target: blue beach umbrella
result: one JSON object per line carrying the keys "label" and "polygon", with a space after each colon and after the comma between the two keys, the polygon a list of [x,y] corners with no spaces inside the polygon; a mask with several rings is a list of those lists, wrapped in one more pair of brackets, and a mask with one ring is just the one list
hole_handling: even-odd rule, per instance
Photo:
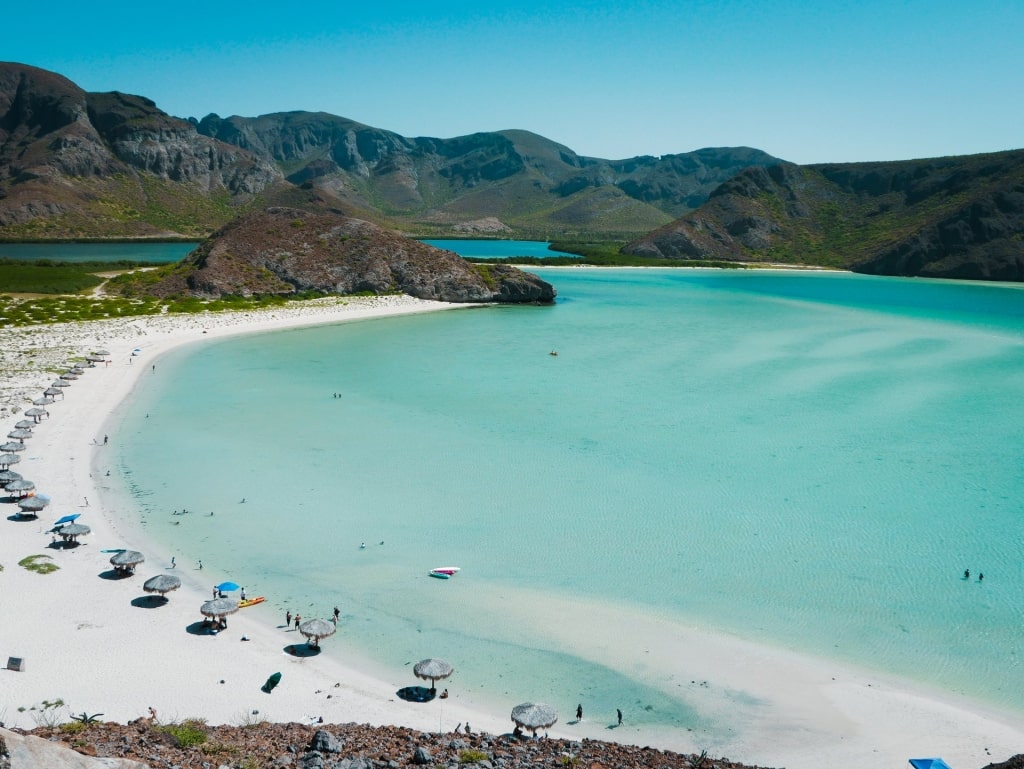
{"label": "blue beach umbrella", "polygon": [[68,515],[62,517],[54,523],[55,527],[66,523],[70,523],[76,520],[81,515],[76,513]]}
{"label": "blue beach umbrella", "polygon": [[216,589],[220,592],[229,592],[234,591],[240,589],[240,586],[235,583],[228,581],[229,582],[224,582],[216,586]]}
{"label": "blue beach umbrella", "polygon": [[947,763],[942,758],[913,758],[908,761],[914,769],[951,769]]}

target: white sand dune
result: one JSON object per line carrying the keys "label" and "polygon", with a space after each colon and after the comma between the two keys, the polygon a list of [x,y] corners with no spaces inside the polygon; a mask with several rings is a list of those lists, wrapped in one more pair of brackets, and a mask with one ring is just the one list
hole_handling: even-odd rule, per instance
{"label": "white sand dune", "polygon": [[[17,505],[0,503],[0,664],[9,657],[25,658],[24,672],[0,670],[0,723],[27,728],[51,713],[39,711],[44,701],[64,700],[63,713],[104,713],[103,718],[125,722],[155,710],[161,722],[200,716],[211,723],[242,723],[253,720],[398,724],[432,732],[470,722],[474,730],[501,733],[511,730],[509,709],[500,712],[451,686],[451,698],[426,704],[407,703],[396,696],[397,689],[420,683],[409,674],[399,680],[382,680],[327,656],[288,656],[285,647],[303,640],[266,619],[267,612],[243,610],[230,617],[228,629],[216,636],[192,632],[211,585],[192,562],[170,570],[170,556],[132,524],[128,511],[104,507],[92,472],[108,418],[135,386],[142,386],[162,353],[183,344],[235,334],[454,308],[447,304],[391,297],[350,300],[324,300],[272,311],[140,318],[0,331],[2,425],[9,430],[70,359],[100,348],[111,351],[110,362],[87,370],[49,410],[15,468],[54,501],[35,521],[11,520]],[[734,722],[735,740],[714,752],[743,762],[800,769],[832,764],[855,768],[903,767],[910,755],[942,755],[955,767],[977,767],[1024,750],[1024,729],[1011,715],[834,664],[684,627],[632,627],[628,635],[614,630],[636,619],[616,616],[614,609],[579,605],[577,611],[606,612],[607,637],[567,638],[581,657],[606,655],[608,648],[645,638],[672,639],[647,649],[648,663],[676,680],[714,680],[716,693],[690,703],[710,719]],[[700,735],[639,730],[627,724],[611,732],[598,721],[570,725],[567,711],[551,735],[607,739],[699,753]],[[54,549],[47,531],[58,517],[77,512],[92,531],[76,549]],[[108,579],[110,546],[142,550],[147,559],[129,579]],[[184,583],[164,604],[144,598],[143,580],[160,573],[176,573]],[[49,555],[60,570],[44,575],[25,570],[17,562],[35,553]],[[562,615],[544,617],[545,603],[539,600],[537,619],[551,634],[573,625]],[[269,695],[260,688],[274,672],[282,672],[282,683]]]}

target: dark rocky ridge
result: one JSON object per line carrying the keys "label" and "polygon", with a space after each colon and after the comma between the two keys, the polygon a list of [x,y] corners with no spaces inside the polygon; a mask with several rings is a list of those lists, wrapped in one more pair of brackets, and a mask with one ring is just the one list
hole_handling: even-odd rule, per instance
{"label": "dark rocky ridge", "polygon": [[533,275],[508,266],[473,266],[453,252],[444,251],[384,229],[372,223],[324,209],[318,212],[288,207],[274,207],[246,214],[222,228],[155,285],[146,286],[146,292],[163,296],[186,293],[207,298],[225,295],[283,295],[310,291],[339,294],[402,292],[418,298],[454,302],[552,303],[556,295],[553,286]]}
{"label": "dark rocky ridge", "polygon": [[747,169],[717,188],[703,207],[627,245],[626,253],[654,257],[818,264],[841,267],[870,274],[1020,281],[1024,278],[1024,150],[989,154],[910,161],[799,166],[783,163],[768,167]]}

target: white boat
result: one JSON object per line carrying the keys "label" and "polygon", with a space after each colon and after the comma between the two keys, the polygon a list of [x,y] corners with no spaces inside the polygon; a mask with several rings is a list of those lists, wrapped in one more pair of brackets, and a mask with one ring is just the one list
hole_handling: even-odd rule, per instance
{"label": "white boat", "polygon": [[460,567],[454,566],[445,566],[436,568],[430,570],[429,574],[438,576],[443,575],[449,577],[453,576],[461,570]]}

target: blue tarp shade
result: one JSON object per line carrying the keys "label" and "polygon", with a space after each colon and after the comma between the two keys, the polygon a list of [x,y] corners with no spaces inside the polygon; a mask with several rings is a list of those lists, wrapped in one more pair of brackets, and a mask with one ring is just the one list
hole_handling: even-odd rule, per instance
{"label": "blue tarp shade", "polygon": [[216,586],[216,589],[221,592],[229,592],[234,591],[239,589],[239,585],[235,583],[231,582],[224,582]]}
{"label": "blue tarp shade", "polygon": [[952,769],[942,758],[913,758],[908,760],[914,769]]}
{"label": "blue tarp shade", "polygon": [[71,514],[62,517],[55,522],[54,526],[59,526],[66,523],[70,523],[76,520],[81,514]]}

